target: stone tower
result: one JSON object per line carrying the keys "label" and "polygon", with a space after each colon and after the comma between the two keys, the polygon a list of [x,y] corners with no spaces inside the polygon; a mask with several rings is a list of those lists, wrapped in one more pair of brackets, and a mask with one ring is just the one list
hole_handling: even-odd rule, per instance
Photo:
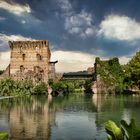
{"label": "stone tower", "polygon": [[47,82],[49,77],[49,66],[50,58],[51,54],[49,48],[49,42],[46,40],[40,40],[38,41],[10,41],[9,43],[11,50],[11,58],[9,68],[9,76],[15,79],[16,80],[23,80],[27,79],[28,80],[32,80],[35,82],[42,81]]}

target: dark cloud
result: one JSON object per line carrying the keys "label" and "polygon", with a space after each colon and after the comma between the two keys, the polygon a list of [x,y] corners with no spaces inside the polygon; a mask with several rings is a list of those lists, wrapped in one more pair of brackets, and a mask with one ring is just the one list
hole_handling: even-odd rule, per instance
{"label": "dark cloud", "polygon": [[122,41],[107,39],[100,37],[98,37],[97,42],[96,41],[98,48],[98,50],[97,51],[100,56],[109,57],[118,56],[116,57],[126,56],[130,56],[135,52],[139,50],[137,49],[140,49],[139,45],[140,41],[136,41],[135,44],[135,46],[132,42],[128,41]]}
{"label": "dark cloud", "polygon": [[[0,9],[0,16],[7,18],[5,21],[0,21],[0,33],[8,34],[12,35],[13,34],[17,35],[19,34],[26,37],[30,37],[36,39],[48,39],[51,44],[55,44],[56,47],[52,48],[58,50],[79,51],[86,52],[92,54],[102,56],[114,56],[112,55],[118,56],[129,55],[140,48],[137,42],[134,47],[130,42],[115,40],[108,40],[104,38],[96,36],[96,33],[91,36],[86,37],[82,39],[79,34],[70,34],[65,28],[65,23],[66,17],[74,16],[74,15],[78,14],[83,10],[92,15],[93,22],[91,23],[94,28],[98,30],[101,22],[107,15],[112,14],[124,15],[133,18],[138,22],[140,21],[140,7],[139,9],[140,4],[139,0],[124,0],[69,0],[71,7],[64,7],[63,2],[64,0],[14,0],[13,2],[24,5],[28,4],[31,9],[31,13],[26,14],[22,16],[18,16],[7,12],[7,11]],[[6,47],[5,49],[1,49],[1,51],[8,49]]]}
{"label": "dark cloud", "polygon": [[139,5],[140,7],[140,1],[138,0],[126,0],[128,1],[124,0],[81,0],[83,1],[77,0],[77,7],[84,8],[85,8],[94,14],[95,14],[95,17],[98,22],[102,22],[101,21],[104,17],[104,16],[108,15],[112,13],[115,13],[121,15],[125,15],[140,21],[140,15],[139,17],[140,10]]}

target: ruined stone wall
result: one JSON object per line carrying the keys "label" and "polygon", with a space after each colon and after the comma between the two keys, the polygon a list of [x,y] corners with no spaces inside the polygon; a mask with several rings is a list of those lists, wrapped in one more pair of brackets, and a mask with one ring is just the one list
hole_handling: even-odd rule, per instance
{"label": "ruined stone wall", "polygon": [[97,91],[99,93],[116,93],[114,92],[119,91],[120,93],[121,85],[120,81],[123,77],[123,71],[121,65],[120,66],[118,58],[114,58],[107,60],[99,60],[101,59],[97,57],[95,60],[95,66],[94,64],[95,72],[95,78],[94,83],[92,87],[93,91]]}
{"label": "ruined stone wall", "polygon": [[0,80],[5,79],[3,78],[8,78],[10,75],[10,64],[9,64],[6,69],[0,76]]}
{"label": "ruined stone wall", "polygon": [[49,62],[49,79],[55,80],[56,78],[55,64],[59,61],[55,61],[53,62]]}
{"label": "ruined stone wall", "polygon": [[49,44],[47,40],[42,40],[40,41],[15,41],[9,42],[9,43],[11,50],[10,70],[10,76],[17,80],[21,80],[30,79],[36,82],[37,81],[41,81],[39,80],[46,82],[48,81],[49,63],[50,59],[50,55]]}
{"label": "ruined stone wall", "polygon": [[89,74],[93,74],[94,72],[94,67],[88,67],[87,72]]}

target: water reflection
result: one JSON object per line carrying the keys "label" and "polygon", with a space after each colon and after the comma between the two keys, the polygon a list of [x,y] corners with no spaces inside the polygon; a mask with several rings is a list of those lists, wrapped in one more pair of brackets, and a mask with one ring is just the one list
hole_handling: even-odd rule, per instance
{"label": "water reflection", "polygon": [[102,140],[106,139],[106,134],[104,128],[104,124],[107,120],[111,119],[118,123],[121,119],[125,119],[129,120],[132,116],[140,127],[140,122],[138,113],[140,110],[140,97],[126,96],[104,95],[99,94],[95,94],[89,98],[82,96],[78,95],[74,96],[54,98],[50,95],[47,98],[46,96],[42,97],[35,96],[23,98],[17,98],[0,100],[0,131],[5,131],[9,132],[11,140],[21,140],[25,139],[38,140],[64,140],[76,140],[95,139]]}
{"label": "water reflection", "polygon": [[45,139],[49,139],[50,132],[49,123],[50,115],[53,116],[53,112],[49,113],[48,102],[46,102],[46,99],[42,98],[25,98],[23,99],[19,99],[9,100],[10,103],[11,101],[13,105],[9,112],[9,119],[10,131],[11,139],[18,139],[16,140],[23,139],[39,139],[43,138]]}

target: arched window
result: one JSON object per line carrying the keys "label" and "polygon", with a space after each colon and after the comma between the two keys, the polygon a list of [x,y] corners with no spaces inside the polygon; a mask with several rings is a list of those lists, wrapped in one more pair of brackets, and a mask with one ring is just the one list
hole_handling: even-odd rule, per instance
{"label": "arched window", "polygon": [[37,57],[37,61],[41,61],[42,60],[42,56],[39,54],[37,54],[36,57]]}
{"label": "arched window", "polygon": [[25,69],[23,65],[20,66],[20,71],[21,73],[24,72],[24,68]]}

